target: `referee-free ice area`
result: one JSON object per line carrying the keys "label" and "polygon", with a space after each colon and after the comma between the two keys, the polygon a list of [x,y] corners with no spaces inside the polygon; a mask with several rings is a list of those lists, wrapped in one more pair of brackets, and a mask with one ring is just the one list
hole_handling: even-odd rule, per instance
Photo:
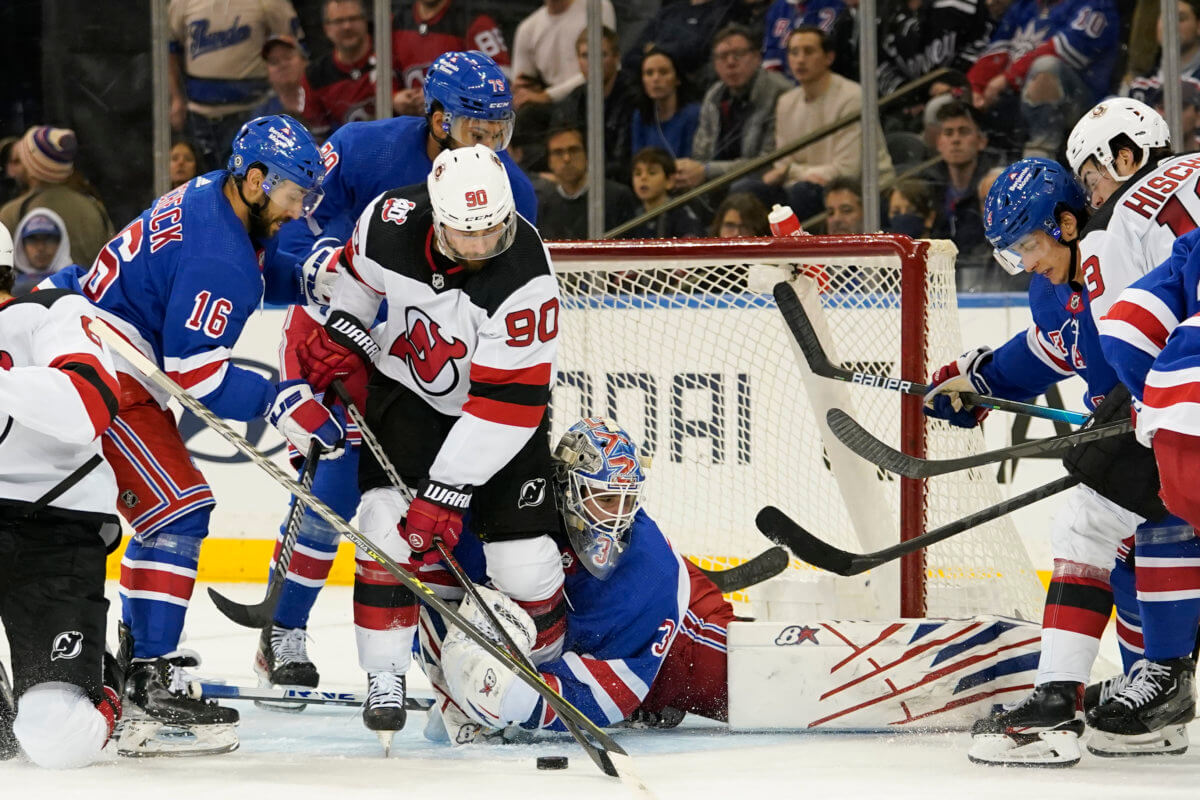
{"label": "referee-free ice area", "polygon": [[[127,759],[111,755],[88,769],[56,773],[39,769],[20,759],[0,763],[0,798],[19,800],[128,800],[132,797],[180,800],[270,800],[408,798],[414,800],[587,799],[630,797],[627,787],[602,775],[570,738],[524,745],[474,745],[455,749],[427,741],[422,734],[426,713],[410,713],[408,727],[396,737],[391,758],[384,760],[377,738],[363,727],[357,709],[311,706],[299,715],[271,712],[239,700],[241,747],[233,753],[211,757]],[[980,767],[967,762],[968,734],[874,736],[839,734],[729,734],[721,725],[690,719],[673,731],[619,731],[614,733],[657,798],[688,800],[703,798],[952,798],[1020,800],[1076,798],[1126,800],[1131,797],[1194,797],[1200,780],[1200,726],[1192,726],[1193,750],[1175,758],[1107,760],[1086,755],[1077,768],[1061,770]],[[185,646],[198,650],[204,661],[197,674],[242,685],[255,685],[250,666],[258,632],[236,627],[219,614],[199,585],[189,612]],[[310,619],[310,653],[320,669],[324,688],[365,690],[365,680],[356,663],[349,587],[326,587]],[[216,587],[237,602],[259,602],[265,589],[260,585],[238,584]],[[541,755],[568,755],[571,765],[564,771],[537,771],[534,760]],[[428,695],[428,687],[416,665],[409,673],[411,693]],[[1105,653],[1116,663],[1115,646],[1106,638]],[[115,583],[109,585],[109,597],[117,608]],[[0,641],[0,653],[7,662],[7,643]]]}

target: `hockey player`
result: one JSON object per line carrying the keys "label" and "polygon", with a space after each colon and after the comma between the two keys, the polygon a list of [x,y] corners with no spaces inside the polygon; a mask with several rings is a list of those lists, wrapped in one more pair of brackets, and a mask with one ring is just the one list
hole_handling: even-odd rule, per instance
{"label": "hockey player", "polygon": [[[551,537],[557,521],[549,489],[551,474],[546,407],[555,375],[559,306],[557,282],[538,232],[516,212],[507,173],[498,155],[481,144],[439,153],[426,183],[385,192],[368,205],[341,256],[342,268],[325,325],[314,330],[295,352],[301,373],[317,390],[376,366],[368,391],[366,417],[405,482],[416,490],[411,503],[369,452],[361,454],[358,481],[363,494],[360,516],[364,532],[395,560],[418,565],[438,560],[437,539],[452,547],[461,533],[463,513],[470,509],[485,550],[490,580],[537,621],[534,661],[556,656],[564,633],[563,569]],[[360,553],[355,591],[357,625],[359,657],[370,683],[363,719],[371,730],[395,732],[404,725],[405,678],[418,616],[414,594]],[[389,303],[388,320],[372,335],[368,329],[384,299]]]}
{"label": "hockey player", "polygon": [[[251,119],[236,135],[227,170],[209,172],[164,195],[105,246],[90,269],[73,267],[49,279],[53,285],[78,291],[94,303],[98,315],[219,416],[240,421],[268,417],[289,442],[304,452],[313,440],[336,456],[343,429],[300,380],[275,384],[230,362],[230,353],[246,321],[264,299],[294,303],[298,298],[294,272],[262,270],[258,250],[286,222],[310,213],[321,198],[322,171],[319,151],[305,127],[288,116]],[[223,752],[236,747],[237,712],[189,698],[177,690],[180,669],[196,664],[195,654],[177,649],[195,578],[200,544],[207,532],[214,496],[188,454],[163,393],[133,367],[118,358],[120,410],[104,441],[104,452],[117,477],[120,511],[135,532],[122,560],[122,620],[128,635],[122,649],[130,659],[125,688],[127,709],[146,720],[124,726],[119,750],[140,755],[170,748],[168,742],[154,738],[163,723],[190,729],[196,741],[180,745],[195,752]]]}
{"label": "hockey player", "polygon": [[11,651],[16,718],[5,692],[0,691],[0,759],[14,756],[17,744],[36,765],[55,768],[82,767],[94,761],[107,742],[122,709],[112,669],[104,671],[107,602],[104,596],[105,555],[119,544],[120,530],[115,508],[117,490],[113,470],[102,457],[100,438],[116,413],[119,388],[109,352],[88,328],[94,309],[84,298],[64,290],[40,291],[15,300],[11,293],[15,278],[12,238],[0,223],[0,414],[3,418],[0,485],[0,614]]}
{"label": "hockey player", "polygon": [[[273,259],[302,262],[308,305],[291,309],[287,318],[280,374],[286,379],[299,378],[295,348],[325,320],[339,252],[366,206],[384,191],[425,181],[438,152],[480,142],[501,151],[511,138],[513,115],[509,83],[493,60],[478,52],[448,52],[436,59],[425,80],[426,116],[351,123],[340,128],[322,148],[326,166],[325,198],[310,219],[285,225],[278,238],[282,244]],[[255,658],[255,669],[265,683],[317,687],[320,674],[306,652],[306,627],[309,613],[333,563],[340,535],[317,515],[306,510],[272,625],[264,630]],[[347,456],[320,464],[313,485],[313,492],[346,519],[353,517],[359,501],[357,486],[358,434],[351,425],[347,432]],[[504,151],[499,154],[511,181],[517,212],[533,224],[538,205],[530,181]],[[366,631],[378,630],[379,619],[369,606],[355,602],[356,626]]]}
{"label": "hockey player", "polygon": [[[585,418],[568,429],[555,449],[555,489],[562,525],[556,537],[566,574],[565,590],[570,599],[563,655],[538,667],[544,679],[599,726],[615,725],[627,719],[640,726],[673,727],[689,712],[724,721],[728,711],[726,631],[734,612],[708,577],[673,549],[639,501],[647,467],[627,433],[608,418]],[[437,705],[450,743],[463,744],[480,732],[515,724],[531,729],[566,730],[551,708],[476,643],[453,627],[447,637],[438,616],[421,610],[421,659],[437,693]],[[504,598],[508,613],[500,617],[522,620],[517,639],[530,639],[531,620]],[[471,600],[462,606],[473,622],[484,621]],[[439,739],[437,724],[427,727],[425,735]],[[474,540],[467,534],[458,551],[468,548]],[[497,677],[494,683],[484,680],[489,671]]]}

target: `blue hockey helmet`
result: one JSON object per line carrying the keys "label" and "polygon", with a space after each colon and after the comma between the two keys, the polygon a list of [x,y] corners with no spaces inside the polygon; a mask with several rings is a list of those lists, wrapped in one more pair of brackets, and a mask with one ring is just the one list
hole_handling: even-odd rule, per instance
{"label": "blue hockey helmet", "polygon": [[437,57],[427,70],[423,89],[427,117],[436,111],[435,102],[444,113],[440,134],[447,135],[460,145],[483,144],[497,151],[505,149],[511,139],[515,117],[508,79],[491,58],[478,51],[450,51]]}
{"label": "blue hockey helmet", "polygon": [[244,124],[234,138],[227,168],[233,175],[243,177],[252,166],[259,165],[266,171],[263,188],[268,197],[284,208],[298,209],[301,215],[308,215],[316,208],[323,196],[322,184],[325,176],[323,162],[319,148],[308,130],[302,123],[287,115],[269,115],[255,118]]}
{"label": "blue hockey helmet", "polygon": [[1064,206],[1076,215],[1082,223],[1086,215],[1086,202],[1081,189],[1070,172],[1055,161],[1042,158],[1026,158],[1011,164],[994,182],[984,203],[985,233],[993,247],[996,260],[1011,274],[1017,275],[1024,271],[1022,257],[1030,242],[1029,237],[1040,229],[1058,241],[1062,237],[1057,215]]}
{"label": "blue hockey helmet", "polygon": [[629,544],[629,532],[640,503],[640,493],[646,478],[646,464],[626,431],[611,420],[601,417],[588,417],[577,422],[566,431],[554,451],[560,510],[570,542],[582,565],[595,577],[604,579],[610,576]]}

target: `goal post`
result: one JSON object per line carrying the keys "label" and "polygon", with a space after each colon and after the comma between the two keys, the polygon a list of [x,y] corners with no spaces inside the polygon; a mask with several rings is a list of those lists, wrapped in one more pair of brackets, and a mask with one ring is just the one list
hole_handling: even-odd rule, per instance
{"label": "goal post", "polygon": [[[768,546],[752,522],[762,505],[776,505],[812,531],[845,549],[876,549],[913,536],[1001,499],[993,477],[976,470],[924,480],[901,479],[862,462],[829,437],[823,416],[828,407],[842,407],[875,434],[915,456],[943,458],[982,450],[982,435],[925,418],[920,397],[842,383],[810,375],[774,303],[771,289],[780,280],[790,281],[813,319],[831,359],[863,372],[923,382],[932,367],[958,356],[962,347],[954,285],[954,245],[880,234],[724,240],[660,240],[557,242],[549,245],[562,293],[559,376],[551,404],[554,437],[582,413],[615,416],[653,460],[646,492],[646,506],[680,551],[704,563],[737,564]],[[1004,518],[904,560],[898,572],[875,571],[858,599],[876,615],[913,617],[1001,613],[1036,618],[1043,600],[1039,582],[1012,524]],[[787,574],[798,592],[815,581],[814,598],[850,591],[827,575],[795,562]]]}

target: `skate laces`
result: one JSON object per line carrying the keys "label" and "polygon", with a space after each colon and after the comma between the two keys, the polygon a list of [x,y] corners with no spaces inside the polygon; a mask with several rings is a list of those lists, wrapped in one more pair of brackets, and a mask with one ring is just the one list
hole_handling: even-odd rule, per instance
{"label": "skate laces", "polygon": [[1118,702],[1131,709],[1141,707],[1153,699],[1163,687],[1163,680],[1169,677],[1173,670],[1168,666],[1147,660],[1143,660],[1135,664],[1129,683],[1123,691],[1113,697],[1113,702]]}
{"label": "skate laces", "polygon": [[306,647],[308,636],[305,628],[295,628],[291,629],[273,626],[271,637],[271,646],[275,660],[278,664],[305,663],[310,662]]}
{"label": "skate laces", "polygon": [[367,706],[372,707],[390,707],[403,708],[405,700],[405,676],[389,672],[369,673],[368,678],[369,683],[368,687]]}
{"label": "skate laces", "polygon": [[173,694],[188,696],[191,683],[199,680],[198,675],[188,672],[186,668],[197,667],[201,664],[198,652],[187,649],[179,649],[163,656],[169,665],[167,690]]}
{"label": "skate laces", "polygon": [[1098,704],[1103,704],[1114,699],[1125,690],[1140,673],[1147,662],[1144,658],[1131,665],[1129,673],[1119,673],[1101,682]]}

